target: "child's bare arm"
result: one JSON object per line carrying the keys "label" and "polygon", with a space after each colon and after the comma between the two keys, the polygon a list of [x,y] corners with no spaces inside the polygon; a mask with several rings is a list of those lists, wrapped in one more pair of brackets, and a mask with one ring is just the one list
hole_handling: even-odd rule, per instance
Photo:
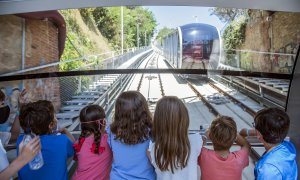
{"label": "child's bare arm", "polygon": [[202,139],[203,143],[202,146],[206,145],[207,141],[209,138],[209,129],[206,130],[204,135],[202,135]]}
{"label": "child's bare arm", "polygon": [[66,135],[72,142],[75,142],[76,141],[74,137],[66,128],[64,128],[60,129],[60,131],[61,133]]}
{"label": "child's bare arm", "polygon": [[250,146],[247,140],[239,134],[237,134],[237,136],[236,143],[241,146],[241,149],[243,149],[247,151],[248,153],[250,150]]}

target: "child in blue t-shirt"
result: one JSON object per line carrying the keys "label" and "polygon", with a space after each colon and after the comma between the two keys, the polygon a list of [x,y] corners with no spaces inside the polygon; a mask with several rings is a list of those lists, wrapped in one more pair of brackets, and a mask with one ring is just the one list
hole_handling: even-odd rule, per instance
{"label": "child in blue t-shirt", "polygon": [[248,130],[243,128],[240,133],[243,136],[256,135],[259,141],[263,143],[266,151],[264,153],[260,158],[256,164],[254,171],[255,179],[260,180],[268,179],[273,180],[277,180],[281,179],[288,180],[298,180],[298,169],[296,159],[296,149],[292,142],[286,141],[285,138],[288,133],[290,125],[290,119],[287,113],[280,109],[276,108],[268,108],[258,111],[255,116],[253,125],[255,129]]}
{"label": "child in blue t-shirt", "polygon": [[107,130],[108,134],[108,143],[112,149],[113,155],[113,160],[112,167],[110,175],[110,179],[113,180],[127,179],[130,180],[138,180],[142,179],[147,180],[154,180],[156,177],[154,169],[149,160],[147,156],[146,151],[148,149],[150,138],[149,138],[152,126],[152,118],[149,110],[148,105],[143,95],[136,91],[128,91],[122,93],[117,99],[115,105],[115,112],[114,119],[109,129]]}
{"label": "child in blue t-shirt", "polygon": [[[52,180],[56,179],[63,180],[68,178],[67,165],[67,159],[73,156],[74,152],[72,146],[75,139],[66,129],[61,130],[61,135],[52,134],[53,130],[56,126],[56,121],[54,113],[54,108],[51,102],[45,100],[41,100],[36,102],[25,104],[21,109],[19,118],[21,127],[25,130],[30,129],[31,132],[41,137],[40,138],[42,148],[41,150],[44,162],[44,165],[40,169],[36,170],[31,170],[28,164],[19,171],[18,176],[20,180],[30,180],[35,179]],[[17,141],[17,147],[21,143],[23,139],[23,135],[20,135]]]}

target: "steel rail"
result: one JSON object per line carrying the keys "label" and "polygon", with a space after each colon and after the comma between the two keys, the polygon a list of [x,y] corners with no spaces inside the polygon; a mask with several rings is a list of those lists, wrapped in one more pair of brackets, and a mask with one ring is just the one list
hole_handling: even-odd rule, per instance
{"label": "steel rail", "polygon": [[[161,77],[160,73],[158,73],[158,77],[160,89],[161,90],[161,94],[164,98],[165,94],[164,91]],[[157,59],[156,57],[157,65],[157,69],[159,69],[158,65],[159,55],[158,53],[157,55]]]}

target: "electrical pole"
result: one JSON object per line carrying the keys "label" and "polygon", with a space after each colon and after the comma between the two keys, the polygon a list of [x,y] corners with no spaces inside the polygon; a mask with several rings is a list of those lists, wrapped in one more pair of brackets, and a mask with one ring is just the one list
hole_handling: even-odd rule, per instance
{"label": "electrical pole", "polygon": [[145,39],[144,43],[146,44],[143,45],[147,46],[147,41],[146,43],[147,40],[147,33],[146,32],[148,31],[145,31]]}
{"label": "electrical pole", "polygon": [[193,16],[195,19],[196,23],[198,23],[198,16]]}
{"label": "electrical pole", "polygon": [[124,24],[123,20],[124,16],[123,18],[123,6],[121,6],[121,53],[123,56],[124,42],[124,33],[123,28],[124,30],[124,25],[123,22]]}
{"label": "electrical pole", "polygon": [[137,46],[139,50],[139,21],[137,24]]}

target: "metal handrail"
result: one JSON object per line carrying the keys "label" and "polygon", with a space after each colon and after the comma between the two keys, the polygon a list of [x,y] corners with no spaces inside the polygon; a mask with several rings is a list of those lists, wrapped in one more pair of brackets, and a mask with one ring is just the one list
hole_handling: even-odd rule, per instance
{"label": "metal handrail", "polygon": [[[113,97],[117,95],[114,93],[117,88],[115,87],[124,87],[117,91],[119,94],[124,88],[127,84],[120,86],[120,82],[121,84],[124,82],[128,83],[129,80],[132,76],[132,74],[124,74],[120,76],[122,77],[117,78],[117,79],[105,92],[105,93],[100,96],[93,104],[97,104],[101,106],[109,112],[110,112],[110,108],[112,108],[114,103],[110,104],[108,103],[110,99],[109,98],[109,97]],[[79,124],[79,118],[76,118],[76,119],[70,127],[68,127],[68,129],[69,131],[73,131]],[[131,65],[131,67],[135,67],[139,65],[140,63],[138,60]],[[139,58],[143,58],[153,51],[149,51],[149,52]],[[107,115],[108,117],[108,114]]]}
{"label": "metal handrail", "polygon": [[[26,72],[35,71],[37,70],[62,64],[76,61],[80,60],[93,61],[91,60],[87,60],[85,59],[94,58],[94,59],[107,54],[109,54],[113,55],[103,60],[102,63],[112,58],[118,58],[132,52],[138,52],[142,49],[143,50],[148,47],[140,47],[140,49],[134,48],[125,49],[127,52],[122,55],[118,53],[122,51],[121,50],[115,51],[111,51],[99,54],[85,56],[78,58],[67,60],[62,61],[58,60],[57,60],[58,62],[48,64],[35,67],[33,67],[8,73],[0,74],[0,78],[2,76],[8,76],[12,75],[21,74]],[[92,63],[88,65],[92,65],[95,63]],[[77,68],[79,69],[83,67],[81,67]],[[88,66],[84,66],[84,67],[88,67]],[[117,56],[114,55],[116,54]],[[74,70],[76,70],[75,68]]]}
{"label": "metal handrail", "polygon": [[230,51],[243,52],[247,52],[261,54],[275,55],[290,56],[296,56],[296,54],[280,53],[272,52],[258,51],[246,49],[222,49],[225,51]]}

